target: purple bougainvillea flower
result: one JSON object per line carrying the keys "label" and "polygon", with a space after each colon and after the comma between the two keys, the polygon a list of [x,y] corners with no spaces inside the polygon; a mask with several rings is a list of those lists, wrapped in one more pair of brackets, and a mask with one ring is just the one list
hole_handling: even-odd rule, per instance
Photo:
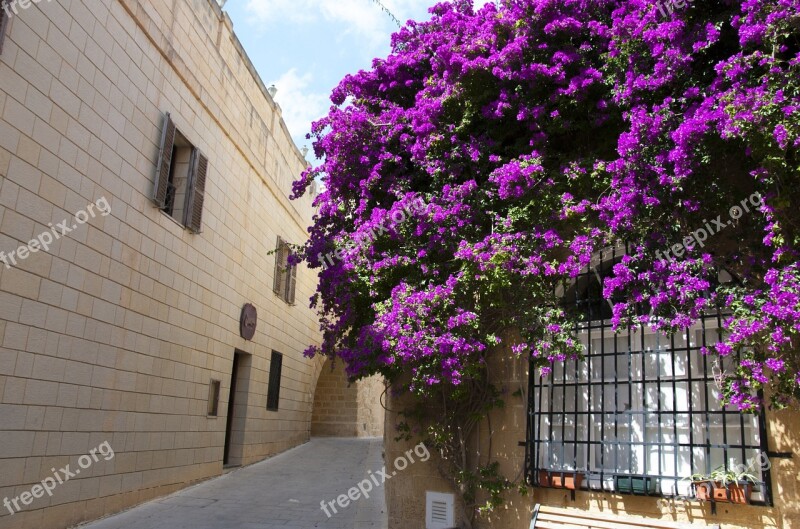
{"label": "purple bougainvillea flower", "polygon": [[[301,257],[320,272],[318,290],[310,303],[320,311],[323,341],[306,352],[341,357],[353,378],[380,373],[392,379],[410,379],[409,388],[421,394],[443,386],[459,386],[484,372],[486,355],[502,342],[518,355],[527,353],[541,374],[586,352],[572,333],[577,319],[561,299],[577,290],[576,277],[592,266],[603,283],[586,287],[616,328],[642,324],[664,332],[682,332],[718,306],[726,310],[721,342],[704,347],[701,354],[731,356],[744,360],[723,376],[724,399],[739,410],[753,411],[763,405],[757,393],[768,384],[781,405],[800,395],[800,270],[798,263],[800,132],[800,0],[754,0],[709,2],[663,15],[650,0],[519,0],[487,4],[476,11],[471,0],[456,0],[431,7],[429,21],[410,22],[392,37],[392,51],[369,68],[344,78],[332,92],[330,112],[313,125],[314,150],[321,162],[294,182],[293,196],[301,196],[317,178],[325,184],[315,201],[318,211]],[[628,254],[601,266],[598,251],[626,245]]]}

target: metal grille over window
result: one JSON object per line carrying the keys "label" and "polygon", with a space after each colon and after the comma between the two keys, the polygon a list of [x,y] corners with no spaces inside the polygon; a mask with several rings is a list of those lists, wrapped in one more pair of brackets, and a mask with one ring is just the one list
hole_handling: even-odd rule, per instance
{"label": "metal grille over window", "polygon": [[[739,361],[734,354],[717,363],[717,357],[704,356],[700,349],[721,340],[723,311],[707,314],[700,322],[672,336],[641,326],[619,332],[612,330],[610,305],[602,296],[603,282],[624,252],[609,250],[604,260],[597,260],[563,292],[566,308],[580,319],[574,333],[583,345],[586,358],[555,365],[551,373],[543,378],[535,369],[531,369],[526,464],[529,482],[535,486],[561,487],[658,496],[695,496],[691,476],[710,473],[716,469],[745,471],[756,478],[750,504],[771,505],[770,479],[767,458],[765,415],[749,415],[721,407],[717,377]],[[732,279],[724,271],[719,280]]]}

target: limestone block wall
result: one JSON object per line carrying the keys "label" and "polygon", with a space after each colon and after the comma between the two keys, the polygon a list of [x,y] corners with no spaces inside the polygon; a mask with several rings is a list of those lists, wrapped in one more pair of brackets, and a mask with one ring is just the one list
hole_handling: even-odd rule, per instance
{"label": "limestone block wall", "polygon": [[374,376],[367,379],[357,382],[358,392],[358,412],[357,417],[358,437],[379,437],[383,436],[386,411],[384,407],[386,395],[385,394],[386,386],[382,377],[378,376]]}
{"label": "limestone block wall", "polygon": [[323,366],[316,389],[312,417],[311,435],[323,437],[376,437],[383,436],[385,411],[381,403],[385,387],[381,378],[376,376],[353,383],[349,383],[341,360],[332,365],[330,359]]}
{"label": "limestone block wall", "polygon": [[[577,491],[575,500],[564,490],[535,488],[526,496],[510,493],[506,505],[488,518],[478,518],[473,529],[528,529],[534,504],[540,504],[621,516],[632,516],[688,523],[701,527],[719,524],[723,529],[799,529],[800,522],[800,413],[788,411],[768,413],[769,450],[793,454],[791,459],[772,459],[772,471],[774,507],[766,507],[718,504],[717,513],[712,515],[710,505],[694,501],[665,502],[652,498],[582,491]],[[492,435],[492,451],[503,475],[511,479],[519,477],[524,467],[524,448],[518,444],[526,439],[526,419],[527,361],[515,358],[509,351],[501,350],[490,359],[489,368],[494,384],[506,390],[505,407],[491,412],[491,432],[487,421],[483,423],[467,447],[474,463],[479,456],[485,465],[488,435]],[[434,455],[427,463],[417,462],[385,483],[390,529],[425,528],[425,491],[455,493],[452,484],[443,477],[441,460]],[[409,405],[408,397],[400,395],[389,398],[385,438],[386,462],[400,457],[419,440],[395,442],[396,433],[394,427],[401,419],[396,412]],[[464,504],[456,506],[457,527],[466,528]],[[514,396],[515,391],[522,389],[522,395]]]}
{"label": "limestone block wall", "polygon": [[[248,464],[308,440],[317,364],[301,356],[304,348],[319,341],[317,318],[305,302],[315,290],[316,276],[304,267],[298,271],[297,304],[290,306],[272,292],[276,238],[302,243],[313,212],[311,200],[288,201],[292,181],[306,165],[282,121],[280,109],[270,98],[215,0],[56,0],[31,4],[11,18],[0,58],[0,250],[7,254],[103,198],[110,204],[110,215],[93,217],[52,244],[9,267],[0,264],[0,498],[18,498],[68,463],[74,470],[81,456],[106,442],[114,451],[113,459],[100,459],[52,492],[23,505],[14,516],[0,506],[0,527],[58,529],[120,510],[221,473],[234,351],[250,355],[246,399],[237,399],[235,433],[239,440],[238,463]],[[151,202],[163,117],[169,111],[179,131],[209,158],[202,233],[192,234]],[[279,411],[266,410],[271,351],[284,353]],[[239,316],[245,302],[255,305],[260,316],[255,338],[248,342],[239,337]],[[207,416],[210,380],[222,382],[217,417]]]}

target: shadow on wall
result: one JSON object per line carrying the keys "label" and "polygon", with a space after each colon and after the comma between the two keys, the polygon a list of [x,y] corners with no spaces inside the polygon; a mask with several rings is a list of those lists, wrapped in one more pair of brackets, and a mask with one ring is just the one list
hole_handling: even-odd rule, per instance
{"label": "shadow on wall", "polygon": [[326,360],[316,386],[312,416],[311,435],[315,437],[383,437],[385,415],[385,411],[381,403],[385,387],[383,379],[377,375],[351,384],[347,379],[342,362]]}

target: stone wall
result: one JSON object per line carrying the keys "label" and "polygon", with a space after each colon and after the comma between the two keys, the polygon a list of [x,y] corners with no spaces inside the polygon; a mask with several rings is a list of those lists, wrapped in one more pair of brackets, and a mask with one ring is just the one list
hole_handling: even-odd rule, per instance
{"label": "stone wall", "polygon": [[323,437],[376,437],[383,436],[385,411],[381,403],[385,387],[381,378],[377,376],[351,383],[348,380],[341,361],[335,362],[333,369],[331,361],[327,361],[324,365],[317,384],[313,409],[311,435]]}
{"label": "stone wall", "polygon": [[367,379],[361,380],[356,383],[358,390],[358,412],[357,417],[358,437],[382,437],[384,432],[384,427],[386,412],[384,406],[386,397],[385,392],[386,386],[383,378],[379,376],[374,376]]}
{"label": "stone wall", "polygon": [[[38,527],[58,529],[129,507],[221,473],[234,350],[249,356],[246,398],[236,400],[237,463],[249,464],[308,440],[318,362],[303,358],[302,350],[319,342],[317,317],[304,303],[315,290],[316,275],[303,267],[298,271],[297,304],[291,307],[272,292],[276,238],[302,243],[313,212],[310,199],[288,201],[292,181],[306,165],[282,121],[280,108],[271,100],[215,0],[56,0],[34,3],[11,18],[0,58],[0,251],[10,252],[104,197],[111,207],[110,215],[94,217],[53,244],[8,268],[0,264],[0,498],[17,498],[67,464],[75,468],[81,455],[108,441],[115,458],[97,461],[47,496],[34,499],[15,515],[0,506],[0,527],[11,529]],[[170,112],[180,132],[209,158],[202,232],[194,235],[158,208],[151,201],[164,113]],[[279,411],[266,410],[271,351],[284,353]],[[249,301],[260,311],[256,338],[247,342],[238,335],[241,307]],[[210,380],[222,381],[218,417],[207,416]]]}
{"label": "stone wall", "polygon": [[[567,490],[537,488],[525,497],[513,492],[505,506],[488,518],[478,519],[473,529],[528,529],[534,504],[540,504],[621,516],[633,516],[688,523],[700,526],[720,525],[725,529],[800,529],[800,460],[800,412],[769,412],[768,417],[769,451],[794,453],[793,459],[772,459],[772,470],[774,507],[766,507],[717,504],[717,514],[712,514],[709,505],[694,501],[669,503],[653,498],[617,495],[609,493],[577,491],[574,502]],[[484,421],[467,448],[473,464],[480,458],[485,465],[488,435],[492,435],[492,451],[503,475],[512,479],[519,477],[524,467],[525,448],[518,444],[526,439],[526,420],[527,362],[516,358],[506,351],[501,351],[489,361],[494,384],[505,389],[505,407],[491,412],[490,424]],[[454,493],[453,487],[440,471],[441,461],[434,456],[426,463],[418,462],[386,483],[390,529],[425,528],[425,491]],[[394,427],[400,419],[396,412],[388,412],[386,420],[386,462],[401,456],[418,441],[396,442]],[[388,409],[396,411],[408,406],[408,397],[391,397]],[[456,507],[458,528],[466,527],[464,505]],[[520,396],[512,395],[518,390],[523,390]]]}

